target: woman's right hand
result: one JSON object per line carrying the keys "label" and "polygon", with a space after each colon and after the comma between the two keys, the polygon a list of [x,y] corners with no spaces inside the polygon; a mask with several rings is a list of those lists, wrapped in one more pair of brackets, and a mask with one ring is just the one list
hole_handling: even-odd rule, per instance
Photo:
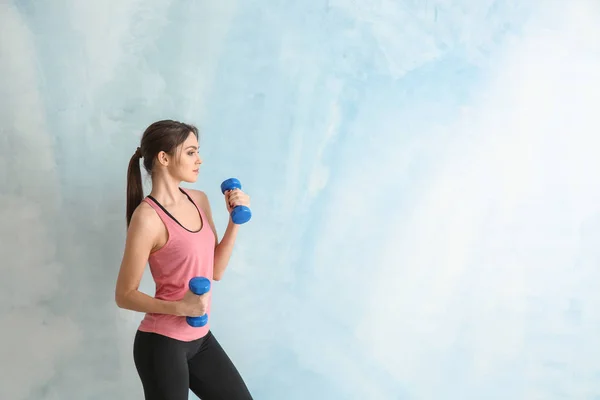
{"label": "woman's right hand", "polygon": [[192,291],[188,290],[185,294],[183,298],[178,302],[179,308],[179,315],[187,317],[196,317],[201,316],[205,314],[208,307],[208,303],[210,294],[210,291],[202,295],[195,295]]}

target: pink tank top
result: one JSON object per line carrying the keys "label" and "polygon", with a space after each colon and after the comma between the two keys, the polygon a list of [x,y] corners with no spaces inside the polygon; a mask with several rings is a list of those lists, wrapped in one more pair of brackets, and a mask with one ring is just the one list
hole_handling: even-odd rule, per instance
{"label": "pink tank top", "polygon": [[[184,227],[161,205],[151,195],[143,199],[157,212],[168,232],[168,239],[165,245],[158,250],[150,254],[149,259],[150,270],[156,284],[155,298],[170,301],[181,300],[188,289],[188,284],[191,278],[201,276],[208,278],[211,282],[211,291],[213,280],[213,269],[215,238],[204,212],[192,199],[186,190],[179,188],[197,208],[202,220],[202,228],[196,232],[191,231]],[[210,301],[207,312],[209,323],[202,327],[192,327],[187,324],[186,317],[163,314],[147,313],[139,325],[139,330],[146,332],[152,332],[183,341],[191,341],[202,337],[207,334],[210,328]]]}

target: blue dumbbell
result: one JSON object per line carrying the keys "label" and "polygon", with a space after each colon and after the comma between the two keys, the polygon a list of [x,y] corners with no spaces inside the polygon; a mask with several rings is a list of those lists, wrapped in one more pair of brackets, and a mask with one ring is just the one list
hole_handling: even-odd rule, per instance
{"label": "blue dumbbell", "polygon": [[[243,224],[247,222],[251,219],[251,211],[249,207],[245,206],[235,206],[231,212],[231,216],[232,220],[235,224]],[[239,180],[235,178],[231,178],[224,181],[221,185],[221,190],[223,194],[229,190],[237,189],[241,189],[241,184]]]}
{"label": "blue dumbbell", "polygon": [[[189,288],[194,294],[198,295],[202,295],[208,292],[211,284],[210,280],[204,277],[195,277],[189,280]],[[195,327],[202,327],[206,325],[208,321],[208,315],[204,313],[204,315],[196,317],[186,317],[187,322],[190,326]]]}

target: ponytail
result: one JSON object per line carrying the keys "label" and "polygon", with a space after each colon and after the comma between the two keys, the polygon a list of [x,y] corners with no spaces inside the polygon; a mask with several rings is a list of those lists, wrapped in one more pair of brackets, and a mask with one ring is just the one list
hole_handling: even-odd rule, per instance
{"label": "ponytail", "polygon": [[138,205],[143,201],[143,191],[140,164],[140,160],[142,157],[141,149],[138,147],[136,151],[130,160],[127,173],[126,217],[127,225],[128,228],[133,214]]}

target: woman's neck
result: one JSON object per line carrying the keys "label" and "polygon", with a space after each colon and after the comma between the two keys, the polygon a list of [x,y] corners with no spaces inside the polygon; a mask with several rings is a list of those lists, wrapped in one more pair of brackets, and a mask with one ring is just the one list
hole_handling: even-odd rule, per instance
{"label": "woman's neck", "polygon": [[181,192],[180,187],[180,182],[179,182],[169,178],[165,179],[152,179],[152,189],[150,195],[156,199],[160,203],[164,206],[167,207],[174,205],[185,199],[185,195]]}

